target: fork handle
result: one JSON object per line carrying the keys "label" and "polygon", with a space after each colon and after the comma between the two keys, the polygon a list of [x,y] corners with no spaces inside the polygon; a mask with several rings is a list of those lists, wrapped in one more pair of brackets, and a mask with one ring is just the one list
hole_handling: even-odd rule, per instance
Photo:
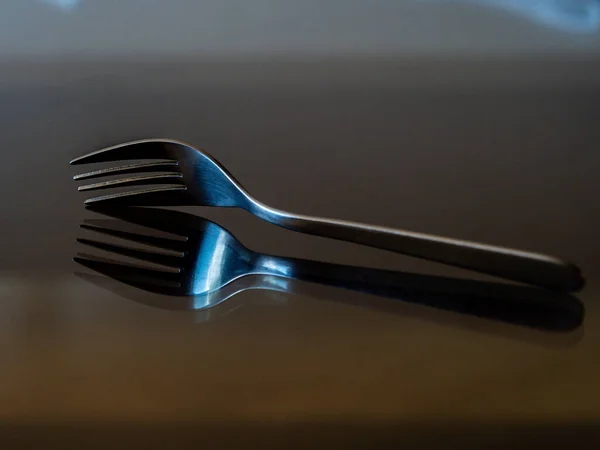
{"label": "fork handle", "polygon": [[385,250],[392,251],[416,257],[520,282],[561,291],[576,291],[583,286],[584,280],[578,267],[554,257],[520,250],[421,233],[345,221],[297,215],[274,209],[261,204],[256,204],[251,212],[269,222],[287,229],[307,234],[351,242]]}

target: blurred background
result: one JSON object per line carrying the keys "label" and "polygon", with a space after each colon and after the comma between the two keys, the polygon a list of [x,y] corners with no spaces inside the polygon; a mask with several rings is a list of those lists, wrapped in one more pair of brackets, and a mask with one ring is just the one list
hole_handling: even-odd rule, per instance
{"label": "blurred background", "polygon": [[538,52],[547,53],[581,52],[597,54],[600,47],[599,27],[600,8],[596,0],[375,0],[367,2],[357,0],[297,1],[290,0],[216,1],[173,0],[168,2],[157,0],[5,0],[2,6],[0,41],[0,55],[9,57],[69,55],[82,57],[126,55],[210,55],[214,56],[283,55],[287,56],[343,54],[347,55],[418,54],[423,52],[447,56],[455,53],[487,55],[510,52]]}

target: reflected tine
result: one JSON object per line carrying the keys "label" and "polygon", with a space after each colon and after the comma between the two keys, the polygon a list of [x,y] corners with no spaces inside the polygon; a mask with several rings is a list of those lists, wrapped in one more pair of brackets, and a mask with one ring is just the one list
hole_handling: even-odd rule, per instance
{"label": "reflected tine", "polygon": [[167,140],[162,140],[150,139],[148,140],[142,140],[125,143],[109,147],[89,153],[80,157],[74,159],[69,163],[72,165],[103,162],[118,160],[139,159],[175,159],[177,146]]}
{"label": "reflected tine", "polygon": [[183,175],[180,173],[164,172],[150,175],[143,175],[135,176],[102,182],[81,186],[77,190],[82,191],[110,188],[121,186],[156,184],[164,184],[165,180],[174,181],[171,179],[182,179]]}
{"label": "reflected tine", "polygon": [[152,246],[171,251],[180,253],[180,256],[183,256],[183,251],[185,248],[185,242],[172,239],[158,237],[139,234],[122,230],[113,229],[91,224],[84,223],[80,225],[81,228],[111,236],[126,239],[135,242]]}
{"label": "reflected tine", "polygon": [[93,204],[128,205],[148,206],[183,205],[192,203],[185,195],[186,187],[183,185],[168,185],[158,188],[151,188],[118,193],[87,199],[84,204]]}
{"label": "reflected tine", "polygon": [[161,254],[149,251],[134,248],[115,244],[106,243],[94,240],[82,238],[78,238],[76,241],[82,244],[110,252],[161,265],[168,266],[164,269],[178,274],[181,270],[179,267],[183,264],[182,258],[184,254],[180,252],[178,256],[174,256],[171,254]]}
{"label": "reflected tine", "polygon": [[100,258],[93,256],[83,254],[73,258],[73,261],[85,267],[112,278],[125,282],[135,282],[152,286],[164,286],[169,287],[178,288],[182,285],[177,281],[178,274],[169,273],[143,267],[126,264],[108,259]]}
{"label": "reflected tine", "polygon": [[147,163],[131,164],[115,167],[107,168],[80,174],[74,176],[73,179],[78,180],[88,179],[117,174],[138,173],[162,171],[174,171],[178,170],[178,161],[164,161],[162,162],[153,162]]}

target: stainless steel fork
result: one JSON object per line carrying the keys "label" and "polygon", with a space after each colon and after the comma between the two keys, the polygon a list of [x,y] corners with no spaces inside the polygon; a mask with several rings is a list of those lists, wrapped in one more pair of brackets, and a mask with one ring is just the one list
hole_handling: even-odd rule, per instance
{"label": "stainless steel fork", "polygon": [[[365,308],[431,319],[431,308],[549,331],[572,331],[581,325],[585,312],[582,303],[572,295],[528,286],[444,277],[346,265],[267,254],[248,248],[229,231],[218,224],[196,215],[168,209],[128,207],[86,207],[89,211],[104,217],[96,219],[87,219],[80,225],[83,235],[76,240],[91,254],[78,252],[73,260],[85,267],[124,284],[119,286],[80,272],[75,274],[107,288],[118,294],[147,305],[171,309],[196,310],[195,318],[200,319],[199,311],[215,311],[215,316],[222,316],[219,305],[237,294],[253,289],[265,290],[321,298]],[[331,289],[320,290],[314,284],[366,294],[364,298],[344,294],[340,291]],[[257,298],[268,302],[269,296],[250,296],[237,303],[236,308]],[[407,302],[428,308],[408,309]]]}
{"label": "stainless steel fork", "polygon": [[193,205],[224,207],[239,207],[264,220],[287,229],[314,235],[346,241],[392,251],[517,281],[558,290],[573,291],[580,289],[584,282],[578,267],[555,257],[525,251],[396,229],[339,220],[295,214],[270,207],[253,198],[219,162],[207,153],[182,142],[165,139],[149,139],[125,143],[96,151],[72,160],[73,165],[121,160],[146,160],[141,162],[92,171],[74,176],[75,181],[111,175],[127,175],[120,178],[80,186],[78,190],[83,191],[139,185],[145,185],[140,189],[119,192],[87,199],[85,204],[100,204],[142,206],[170,206]]}

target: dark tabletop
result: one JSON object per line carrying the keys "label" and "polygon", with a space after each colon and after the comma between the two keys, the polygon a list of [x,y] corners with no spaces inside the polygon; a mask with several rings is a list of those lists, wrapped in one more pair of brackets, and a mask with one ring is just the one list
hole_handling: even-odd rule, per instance
{"label": "dark tabletop", "polygon": [[[11,444],[2,448],[109,446],[156,448],[179,444],[267,448],[347,445],[399,448],[399,443],[455,445],[459,448],[530,446],[548,441],[583,444],[597,440],[600,408],[598,347],[600,343],[599,269],[600,64],[586,55],[503,55],[498,56],[326,58],[201,60],[113,59],[8,60],[0,65],[0,132],[3,139],[0,283],[0,437]],[[174,138],[208,150],[260,201],[279,208],[305,214],[351,220],[549,253],[579,264],[588,283],[577,297],[586,308],[582,324],[563,331],[549,331],[438,308],[292,280],[280,291],[246,290],[210,311],[175,311],[134,301],[125,287],[109,289],[73,273],[87,271],[70,260],[83,249],[75,243],[81,220],[99,217],[84,209],[69,159],[112,144],[148,137]],[[187,208],[220,224],[251,249],[261,252],[340,263],[446,276],[488,278],[380,250],[298,234],[269,225],[238,209]]]}

